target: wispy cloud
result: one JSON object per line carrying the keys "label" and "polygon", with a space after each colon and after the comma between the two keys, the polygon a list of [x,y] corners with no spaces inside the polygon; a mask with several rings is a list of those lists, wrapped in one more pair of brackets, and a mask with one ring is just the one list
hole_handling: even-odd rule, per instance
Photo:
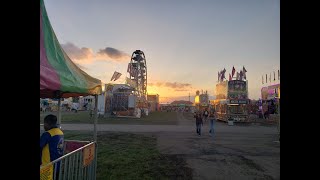
{"label": "wispy cloud", "polygon": [[118,50],[114,48],[108,47],[104,48],[106,49],[100,49],[98,53],[96,54],[98,55],[104,57],[102,56],[107,56],[115,60],[120,61],[126,61],[130,60],[131,57],[128,54]]}
{"label": "wispy cloud", "polygon": [[177,89],[174,91],[189,91],[189,89]]}
{"label": "wispy cloud", "polygon": [[65,44],[61,44],[61,46],[67,54],[71,59],[79,64],[80,63],[88,63],[92,62],[95,55],[92,49],[84,47],[80,48],[73,44],[69,42]]}
{"label": "wispy cloud", "polygon": [[70,58],[75,62],[79,64],[90,64],[98,60],[103,61],[124,62],[129,62],[131,57],[130,56],[130,55],[117,49],[111,47],[107,47],[103,49],[100,49],[96,54],[91,48],[85,47],[81,48],[72,43],[69,42],[65,44],[61,44],[61,46]]}
{"label": "wispy cloud", "polygon": [[162,87],[174,89],[176,91],[187,91],[191,89],[192,87],[192,85],[188,83],[171,82],[154,82],[152,83],[148,83],[148,86],[151,86]]}
{"label": "wispy cloud", "polygon": [[166,87],[174,88],[174,89],[178,88],[178,89],[182,88],[191,87],[191,84],[187,83],[181,83],[173,82],[175,83],[167,82],[165,84]]}

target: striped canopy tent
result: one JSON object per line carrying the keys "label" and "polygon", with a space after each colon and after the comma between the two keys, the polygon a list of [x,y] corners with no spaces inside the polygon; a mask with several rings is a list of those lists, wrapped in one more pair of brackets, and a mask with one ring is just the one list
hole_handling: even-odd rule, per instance
{"label": "striped canopy tent", "polygon": [[102,88],[101,81],[88,75],[88,74],[83,71],[74,63],[72,61],[64,51],[61,46],[53,30],[49,20],[47,14],[43,0],[40,0],[40,98],[65,98],[70,97],[101,94]]}
{"label": "striped canopy tent", "polygon": [[94,130],[94,140],[97,141],[97,105],[98,97],[97,95],[102,93],[102,89],[101,80],[92,77],[83,71],[74,63],[72,61],[64,51],[61,46],[53,30],[49,20],[47,14],[43,0],[40,0],[40,98],[58,98],[58,125],[61,126],[61,113],[60,108],[61,98],[62,98],[91,95],[95,95],[95,107]]}

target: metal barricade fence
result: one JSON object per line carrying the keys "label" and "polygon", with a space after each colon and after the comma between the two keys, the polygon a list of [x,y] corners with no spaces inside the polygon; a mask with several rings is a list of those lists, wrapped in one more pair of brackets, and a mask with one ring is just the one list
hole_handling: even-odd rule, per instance
{"label": "metal barricade fence", "polygon": [[68,152],[63,156],[47,164],[40,167],[40,180],[64,180],[68,179],[75,180],[96,180],[97,153],[96,142],[82,141],[65,141],[65,148],[67,143],[74,142],[78,143],[82,143],[86,144],[70,152]]}

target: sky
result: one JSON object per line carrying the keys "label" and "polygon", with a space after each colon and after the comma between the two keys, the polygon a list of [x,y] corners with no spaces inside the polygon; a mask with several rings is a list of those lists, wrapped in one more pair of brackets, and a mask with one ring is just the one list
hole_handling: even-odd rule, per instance
{"label": "sky", "polygon": [[[132,54],[135,50],[142,50],[146,56],[148,90],[148,94],[159,94],[160,102],[169,102],[180,99],[188,100],[189,93],[193,98],[197,90],[207,91],[211,97],[215,97],[215,88],[218,78],[218,72],[226,68],[225,77],[229,78],[233,65],[238,73],[245,66],[250,99],[258,99],[261,95],[261,87],[281,82],[277,78],[277,73],[280,68],[280,0],[146,0],[44,0],[47,11],[51,24],[60,43],[67,54],[78,66],[92,76],[99,79],[104,83],[109,83],[114,71],[122,73],[121,78],[112,83],[123,84],[128,74],[126,70]],[[266,73],[268,77],[272,74],[272,82],[265,83]],[[276,81],[273,81],[273,72],[276,73]],[[262,75],[265,79],[262,85]]]}

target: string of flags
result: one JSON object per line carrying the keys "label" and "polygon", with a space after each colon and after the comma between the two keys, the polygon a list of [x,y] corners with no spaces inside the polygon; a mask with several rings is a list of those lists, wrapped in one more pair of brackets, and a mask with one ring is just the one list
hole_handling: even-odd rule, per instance
{"label": "string of flags", "polygon": [[[272,78],[274,82],[275,81],[276,81],[276,73],[277,72],[273,71],[273,79],[271,74],[270,72],[269,78],[269,82],[272,82]],[[262,75],[262,84],[268,83],[268,76],[266,73],[265,79],[265,83],[264,80],[264,75]],[[278,74],[278,78],[277,79],[280,80],[280,70],[277,70]]]}
{"label": "string of flags", "polygon": [[[247,80],[246,73],[247,71],[243,65],[242,71],[241,69],[240,72],[236,72],[236,68],[235,70],[234,65],[231,72],[231,75],[229,72],[229,81],[231,81],[234,77],[234,75],[236,75],[235,80]],[[226,79],[225,76],[226,69],[224,68],[223,70],[219,71],[218,72],[218,81],[221,82],[225,79]]]}

